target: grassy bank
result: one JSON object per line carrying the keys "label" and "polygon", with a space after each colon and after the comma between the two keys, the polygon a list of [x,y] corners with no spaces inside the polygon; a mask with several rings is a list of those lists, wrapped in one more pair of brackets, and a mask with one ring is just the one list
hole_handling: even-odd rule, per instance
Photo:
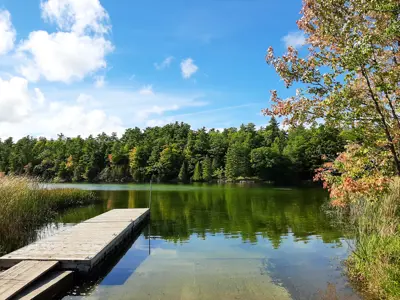
{"label": "grassy bank", "polygon": [[34,180],[22,177],[5,177],[0,179],[0,254],[6,252],[10,251],[27,243],[35,236],[35,230],[47,222],[51,221],[59,212],[69,207],[79,206],[92,203],[97,200],[95,194],[92,192],[74,189],[46,189],[44,185]]}
{"label": "grassy bank", "polygon": [[350,279],[359,290],[377,299],[400,299],[400,179],[395,179],[387,195],[377,202],[360,201],[351,205],[348,218],[346,218],[346,225],[350,230],[355,240],[354,250],[346,262],[347,271]]}

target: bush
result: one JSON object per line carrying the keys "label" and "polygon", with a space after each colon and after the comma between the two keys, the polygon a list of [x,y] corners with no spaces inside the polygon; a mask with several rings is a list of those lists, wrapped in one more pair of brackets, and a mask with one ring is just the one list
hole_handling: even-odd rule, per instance
{"label": "bush", "polygon": [[10,251],[27,243],[34,237],[35,230],[39,227],[53,219],[58,212],[69,207],[84,205],[96,201],[96,197],[93,192],[74,189],[47,189],[44,185],[37,181],[23,177],[15,177],[9,176],[0,179],[0,254],[6,252]]}

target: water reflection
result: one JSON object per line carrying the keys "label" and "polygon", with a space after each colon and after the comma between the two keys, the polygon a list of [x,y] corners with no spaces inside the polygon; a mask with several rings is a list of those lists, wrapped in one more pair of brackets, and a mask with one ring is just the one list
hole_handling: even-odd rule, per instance
{"label": "water reflection", "polygon": [[[89,299],[279,299],[359,299],[347,285],[346,278],[342,276],[341,262],[347,255],[348,249],[341,232],[332,226],[320,207],[326,199],[325,191],[312,189],[274,189],[262,187],[216,186],[204,185],[187,186],[177,185],[156,185],[153,189],[151,208],[151,222],[149,226],[106,277],[93,287]],[[101,204],[69,211],[58,219],[64,223],[75,223],[114,208],[136,208],[147,207],[149,202],[148,186],[86,185],[79,187],[100,189],[99,194],[104,200]],[[86,298],[71,295],[67,299]],[[147,254],[150,246],[151,255]]]}
{"label": "water reflection", "polygon": [[[265,188],[219,187],[207,186],[207,188],[187,189],[183,186],[177,186],[177,190],[163,190],[161,185],[158,190],[153,191],[151,210],[152,226],[151,233],[169,241],[180,242],[188,241],[193,233],[204,239],[208,234],[224,233],[226,237],[235,238],[239,237],[245,242],[256,243],[259,238],[268,238],[276,250],[280,245],[284,237],[292,233],[296,241],[308,242],[311,236],[316,236],[326,243],[340,243],[341,232],[332,227],[320,207],[326,199],[326,195],[324,191],[312,189],[300,190],[285,190]],[[116,208],[124,208],[147,207],[149,199],[148,191],[141,190],[115,191],[99,191],[101,197],[105,199],[104,205],[73,210],[62,216],[60,220],[67,223],[75,222],[95,216],[104,211]]]}

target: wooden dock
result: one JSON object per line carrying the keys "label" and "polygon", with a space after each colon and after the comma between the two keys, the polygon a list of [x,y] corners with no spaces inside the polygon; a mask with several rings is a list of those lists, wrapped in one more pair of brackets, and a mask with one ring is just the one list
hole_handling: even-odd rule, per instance
{"label": "wooden dock", "polygon": [[0,258],[0,269],[10,268],[0,274],[0,299],[9,299],[18,294],[25,294],[25,299],[37,299],[30,295],[46,294],[57,282],[72,278],[71,271],[88,272],[110,256],[118,247],[124,241],[143,225],[143,223],[150,215],[149,209],[115,209],[85,221],[55,235],[38,241],[4,256]]}
{"label": "wooden dock", "polygon": [[146,219],[149,215],[149,209],[115,209],[85,221],[46,239],[40,240],[27,246],[6,255],[0,258],[0,268],[7,268],[25,260],[54,261],[58,261],[61,269],[76,270],[86,272],[90,271],[94,266],[104,259],[128,235]]}

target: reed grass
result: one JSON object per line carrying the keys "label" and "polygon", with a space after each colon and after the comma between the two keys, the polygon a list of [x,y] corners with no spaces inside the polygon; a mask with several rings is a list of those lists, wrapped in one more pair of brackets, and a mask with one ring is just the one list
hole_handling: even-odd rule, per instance
{"label": "reed grass", "polygon": [[85,205],[97,201],[96,195],[92,192],[75,189],[49,189],[43,184],[36,180],[23,177],[17,177],[7,176],[0,179],[0,255],[27,244],[31,240],[35,238],[35,232],[41,226],[52,220],[61,211],[70,207]]}
{"label": "reed grass", "polygon": [[347,272],[350,279],[358,288],[370,298],[383,299],[400,299],[400,178],[395,178],[392,184],[389,193],[378,202],[360,201],[351,205],[346,227],[351,228],[352,238],[355,241],[354,250],[346,262]]}

